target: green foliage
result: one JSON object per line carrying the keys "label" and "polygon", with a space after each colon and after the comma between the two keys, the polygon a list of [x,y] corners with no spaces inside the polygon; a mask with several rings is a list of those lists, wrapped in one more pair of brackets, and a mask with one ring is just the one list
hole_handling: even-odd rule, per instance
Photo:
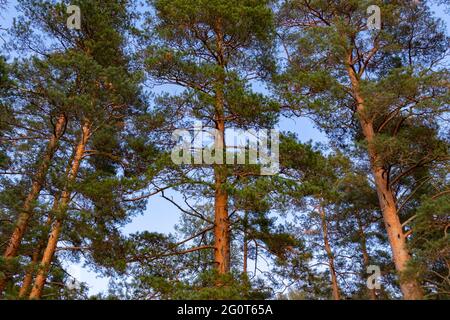
{"label": "green foliage", "polygon": [[425,198],[423,202],[417,210],[416,217],[412,226],[415,233],[410,245],[414,254],[414,259],[408,272],[405,276],[419,277],[425,281],[428,297],[432,299],[449,299],[448,264],[450,260],[450,253],[449,248],[450,244],[448,234],[449,220],[450,198],[447,194],[437,198]]}
{"label": "green foliage", "polygon": [[[38,272],[40,265],[29,263],[37,248],[40,256],[55,217],[63,221],[63,226],[42,299],[291,299],[332,299],[331,275],[335,271],[341,299],[400,298],[399,280],[416,279],[424,288],[426,299],[449,299],[449,244],[448,234],[450,203],[449,190],[449,71],[445,63],[449,42],[443,22],[435,18],[426,2],[366,0],[287,0],[151,0],[141,3],[131,0],[17,0],[20,14],[9,31],[7,47],[15,59],[6,59],[0,52],[0,250],[7,243],[42,161],[59,116],[63,115],[67,121],[38,198],[30,205],[33,213],[17,257],[7,260],[0,256],[0,279],[10,277],[3,298],[16,299],[26,271]],[[260,177],[260,165],[175,165],[171,159],[173,131],[201,121],[204,128],[222,129],[227,137],[231,129],[268,129],[276,127],[285,116],[294,119],[308,117],[329,138],[326,144],[301,143],[298,135],[288,131],[280,135],[280,174]],[[385,229],[379,191],[372,177],[376,166],[393,197],[412,258],[406,272],[397,275]],[[148,198],[159,196],[180,212],[180,219],[171,235],[143,230],[129,235],[123,229],[139,214],[147,213]],[[221,275],[215,270],[214,252],[215,198],[219,191],[225,191],[230,222],[231,272]],[[111,279],[109,291],[89,298],[87,284],[76,282],[66,270],[68,264],[81,264]],[[68,180],[68,173],[83,124],[90,122],[92,129],[76,179]],[[382,290],[369,291],[366,285],[367,266],[378,265],[382,271]],[[379,5],[382,17],[382,30],[366,30],[368,5]],[[82,15],[81,31],[67,28],[67,5],[79,5]],[[69,206],[58,209],[58,199],[63,191],[71,192]]]}

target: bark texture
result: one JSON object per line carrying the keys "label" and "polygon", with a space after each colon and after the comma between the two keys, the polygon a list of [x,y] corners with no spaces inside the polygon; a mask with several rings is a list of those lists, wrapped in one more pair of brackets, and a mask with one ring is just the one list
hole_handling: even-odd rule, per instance
{"label": "bark texture", "polygon": [[87,143],[90,136],[90,131],[91,125],[87,120],[83,126],[81,136],[75,151],[70,170],[67,179],[67,183],[64,191],[62,192],[61,199],[52,228],[40,265],[33,287],[30,294],[30,299],[41,299],[43,289],[47,278],[48,272],[55,253],[59,237],[62,230],[64,218],[70,202],[71,192],[71,186],[75,181],[82,161],[85,153]]}
{"label": "bark texture", "polygon": [[[215,164],[214,168],[215,190],[215,201],[214,206],[215,210],[214,229],[214,235],[215,239],[214,246],[214,253],[216,268],[219,274],[227,274],[230,270],[230,224],[228,212],[228,193],[226,189],[227,177],[227,169],[225,164]],[[223,160],[225,146],[225,122],[224,109],[225,105],[223,89],[225,81],[224,76],[226,63],[224,57],[222,22],[218,20],[215,29],[217,40],[217,57],[218,63],[223,73],[218,77],[215,90],[215,123],[218,134],[216,138],[216,152],[218,149]]]}
{"label": "bark texture", "polygon": [[[53,158],[58,148],[60,139],[64,133],[66,125],[66,116],[62,114],[58,116],[58,117],[54,127],[54,130],[47,145],[46,151],[43,155],[33,179],[31,189],[26,197],[20,214],[3,256],[7,263],[12,258],[16,257],[24,235],[31,217],[32,217],[35,204],[45,183],[46,177]],[[0,295],[1,295],[8,281],[8,276],[0,277]]]}
{"label": "bark texture", "polygon": [[360,82],[357,74],[351,65],[351,55],[349,55],[347,71],[351,81],[353,94],[357,104],[357,113],[362,130],[367,143],[372,173],[374,177],[376,187],[380,206],[392,253],[394,263],[397,271],[400,277],[400,285],[404,299],[411,300],[423,299],[423,293],[420,285],[418,281],[414,279],[406,279],[401,275],[406,269],[411,257],[407,248],[406,239],[397,211],[397,205],[395,197],[389,185],[388,176],[384,169],[380,156],[374,146],[375,134],[373,120],[367,114],[364,99],[360,92]]}
{"label": "bark texture", "polygon": [[[36,247],[33,251],[31,258],[31,261],[28,267],[21,287],[19,293],[19,298],[23,298],[28,295],[31,287],[34,275],[36,270],[35,270],[39,263],[39,260],[46,245],[46,240],[43,234],[38,239]],[[58,209],[60,197],[57,195],[54,200],[53,208],[48,217],[46,224],[49,227],[51,227],[53,219],[53,213]]]}

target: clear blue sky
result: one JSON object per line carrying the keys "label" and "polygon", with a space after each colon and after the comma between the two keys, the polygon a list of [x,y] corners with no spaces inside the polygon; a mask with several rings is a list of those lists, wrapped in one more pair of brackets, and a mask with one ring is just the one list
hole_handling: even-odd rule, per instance
{"label": "clear blue sky", "polygon": [[[171,204],[159,196],[155,196],[149,200],[147,208],[144,214],[135,218],[132,222],[124,228],[124,233],[129,233],[146,230],[167,233],[174,231],[174,225],[177,223],[180,216],[179,211]],[[302,118],[296,119],[281,119],[279,126],[280,131],[291,131],[297,133],[300,140],[305,141],[311,140],[314,142],[326,142],[326,137],[314,127],[312,123],[308,119]],[[72,265],[68,267],[68,272],[80,281],[85,282],[89,285],[91,294],[106,290],[108,285],[108,279],[104,278],[99,278],[95,273],[88,270],[80,265]],[[17,1],[10,1],[6,11],[0,13],[0,27],[8,27],[17,13],[14,7]],[[447,24],[447,28],[450,32],[450,16],[442,8],[434,7],[436,15],[443,19]],[[174,192],[169,190],[165,196],[172,196],[176,199],[180,197]]]}

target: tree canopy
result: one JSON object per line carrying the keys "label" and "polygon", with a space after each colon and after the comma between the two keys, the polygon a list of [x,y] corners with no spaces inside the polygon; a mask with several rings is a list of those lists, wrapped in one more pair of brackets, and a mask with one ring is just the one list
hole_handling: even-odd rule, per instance
{"label": "tree canopy", "polygon": [[[448,299],[450,294],[450,247],[448,233],[450,214],[450,144],[449,39],[445,23],[434,14],[435,8],[447,10],[445,1],[317,0],[114,0],[52,1],[19,0],[13,23],[0,26],[0,299],[382,299]],[[76,265],[109,279],[108,289],[95,294],[69,270]],[[178,221],[169,233],[164,231],[154,213],[167,217],[175,212]],[[380,28],[370,28],[368,7],[379,9]],[[70,18],[79,19],[80,27],[68,24]],[[145,221],[155,228],[142,227],[137,221]],[[0,0],[0,9],[12,4]],[[80,9],[70,13],[69,5]]]}

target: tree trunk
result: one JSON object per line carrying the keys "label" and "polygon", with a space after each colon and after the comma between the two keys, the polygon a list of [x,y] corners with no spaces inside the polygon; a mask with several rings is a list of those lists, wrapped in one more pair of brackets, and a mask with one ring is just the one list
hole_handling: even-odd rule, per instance
{"label": "tree trunk", "polygon": [[58,239],[62,229],[63,220],[68,208],[70,201],[72,184],[75,182],[85,151],[88,140],[90,136],[90,122],[86,121],[83,126],[82,133],[73,158],[71,168],[67,178],[67,182],[64,190],[61,196],[61,200],[56,213],[56,218],[54,223],[45,249],[43,255],[38,273],[36,277],[34,285],[30,294],[30,299],[40,299],[42,292],[44,286],[47,278],[48,272],[56,250]]}
{"label": "tree trunk", "polygon": [[[30,289],[34,275],[36,266],[38,265],[40,256],[42,252],[45,247],[46,243],[44,235],[43,234],[39,236],[36,248],[33,251],[32,255],[32,259],[28,267],[21,287],[19,293],[19,298],[22,298],[29,294]],[[53,207],[48,217],[46,224],[49,228],[51,226],[53,217],[53,213],[58,209],[60,196],[55,196]]]}
{"label": "tree trunk", "polygon": [[416,279],[407,279],[403,278],[402,274],[406,269],[411,257],[406,244],[406,238],[399,218],[397,212],[397,206],[395,197],[389,185],[388,177],[383,167],[383,164],[378,153],[373,144],[375,138],[375,134],[372,119],[368,119],[363,98],[360,92],[359,79],[355,71],[351,65],[351,54],[347,62],[348,64],[347,70],[352,84],[353,93],[357,103],[357,112],[362,129],[364,135],[368,145],[368,152],[370,160],[372,173],[374,177],[381,210],[383,215],[384,222],[391,248],[393,258],[396,269],[400,277],[400,285],[404,299],[411,300],[423,299],[423,293],[419,283]]}
{"label": "tree trunk", "polygon": [[216,182],[216,188],[219,188],[216,190],[215,209],[215,226],[214,231],[215,241],[214,245],[215,253],[215,259],[217,270],[220,274],[227,274],[230,270],[230,247],[229,226],[230,226],[227,208],[227,199],[228,199],[226,191],[222,190],[223,186],[221,182]]}
{"label": "tree trunk", "polygon": [[24,298],[28,293],[32,283],[34,273],[34,269],[38,264],[40,255],[42,248],[41,244],[38,247],[34,249],[32,256],[32,259],[28,267],[21,287],[19,293],[19,298]]}
{"label": "tree trunk", "polygon": [[[9,260],[16,256],[24,234],[28,226],[28,223],[33,214],[35,203],[45,183],[46,176],[54,155],[58,148],[60,139],[64,132],[66,124],[66,116],[62,114],[58,116],[53,133],[49,141],[45,152],[33,180],[31,189],[26,198],[14,230],[11,236],[3,256],[7,265]],[[4,275],[0,280],[0,295],[1,295],[8,281],[8,276]]]}
{"label": "tree trunk", "polygon": [[[223,164],[214,164],[215,190],[215,217],[214,234],[215,240],[214,247],[216,268],[219,274],[227,274],[230,270],[230,225],[228,211],[228,194],[226,189],[227,177],[227,167]],[[219,135],[216,142],[216,150],[220,150],[222,158],[224,156],[225,144],[224,94],[223,87],[225,82],[224,75],[220,74],[217,80],[215,92],[215,124]],[[222,23],[219,18],[216,24],[217,50],[218,63],[223,73],[225,72],[225,64],[223,50],[223,38]]]}
{"label": "tree trunk", "polygon": [[[215,177],[215,219],[214,232],[215,240],[214,247],[216,268],[220,275],[230,272],[230,225],[227,204],[228,206],[228,194],[225,188],[226,180],[226,166],[218,164],[220,165],[215,165],[214,171]],[[220,132],[224,133],[223,120],[218,126]]]}
{"label": "tree trunk", "polygon": [[[358,212],[357,211],[356,216],[356,217],[358,225],[358,231],[360,238],[360,244],[363,257],[363,263],[366,271],[367,269],[370,265],[370,257],[368,253],[367,246],[367,242],[363,226]],[[376,291],[375,289],[371,289],[367,288],[367,290],[370,300],[377,300]]]}
{"label": "tree trunk", "polygon": [[339,287],[335,268],[334,257],[331,247],[329,243],[327,222],[325,210],[322,205],[319,205],[319,210],[321,218],[321,223],[325,250],[327,254],[329,267],[331,276],[332,291],[333,299],[336,300],[341,300]]}

